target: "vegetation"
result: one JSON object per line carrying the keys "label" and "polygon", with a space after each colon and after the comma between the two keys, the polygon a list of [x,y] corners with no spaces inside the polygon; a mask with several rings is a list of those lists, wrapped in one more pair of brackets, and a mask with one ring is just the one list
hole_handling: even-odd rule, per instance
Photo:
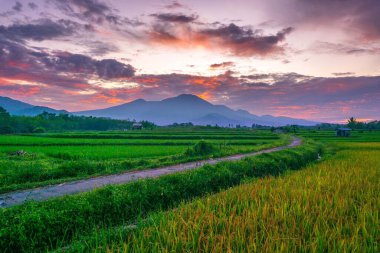
{"label": "vegetation", "polygon": [[[131,133],[119,132],[106,132],[37,134],[25,136],[21,135],[10,135],[0,136],[0,193],[20,189],[30,188],[49,184],[65,182],[83,178],[134,170],[165,166],[171,164],[202,159],[212,156],[217,157],[238,153],[249,152],[286,144],[290,139],[278,136],[264,131],[260,133],[249,131],[223,131],[219,133],[201,132],[182,132],[178,133],[168,130],[162,131],[135,131]],[[207,142],[200,141],[199,137],[207,139]]]}
{"label": "vegetation", "polygon": [[312,164],[302,170],[289,172],[280,177],[268,177],[261,179],[249,180],[238,186],[214,195],[209,195],[188,203],[183,203],[172,211],[152,213],[148,218],[137,221],[134,226],[122,226],[98,230],[91,235],[84,236],[72,244],[63,248],[65,252],[235,252],[378,252],[380,202],[378,193],[380,189],[378,182],[380,175],[380,143],[351,142],[347,139],[334,145],[339,149],[335,156],[326,155],[322,162]]}
{"label": "vegetation", "polygon": [[[42,202],[31,202],[18,206],[0,209],[0,247],[3,252],[41,252],[53,250],[65,252],[130,252],[211,252],[287,251],[296,252],[378,252],[378,229],[379,191],[378,180],[380,172],[380,132],[355,130],[349,138],[336,137],[335,131],[325,131],[314,129],[294,128],[296,134],[305,138],[303,146],[295,148],[248,158],[235,162],[224,162],[190,171],[116,186],[110,186],[85,193],[62,197]],[[252,151],[283,145],[290,140],[285,134],[281,137],[267,130],[201,128],[181,126],[173,129],[161,128],[152,131],[43,133],[0,136],[0,185],[3,192],[19,188],[25,188],[135,169],[143,169],[181,162]],[[324,153],[320,145],[309,139],[314,139],[325,143],[328,153]],[[321,156],[323,161],[310,164]]]}
{"label": "vegetation", "polygon": [[205,141],[199,141],[199,142],[195,144],[192,148],[187,149],[185,154],[189,156],[204,156],[209,155],[215,152],[216,149],[213,144],[210,143]]}
{"label": "vegetation", "polygon": [[23,252],[51,250],[57,247],[66,245],[72,241],[98,228],[109,228],[120,225],[133,223],[140,218],[146,217],[149,213],[174,207],[182,201],[191,199],[195,197],[218,191],[238,184],[247,178],[281,174],[289,169],[297,169],[314,160],[321,151],[318,145],[310,143],[297,148],[248,158],[238,162],[225,162],[212,166],[206,166],[193,171],[165,176],[155,179],[143,180],[124,185],[108,187],[87,193],[64,197],[39,203],[29,203],[0,211],[0,248],[5,252]]}
{"label": "vegetation", "polygon": [[368,122],[362,122],[353,117],[350,117],[347,121],[347,123],[342,125],[343,124],[332,124],[326,123],[318,124],[317,126],[313,127],[305,127],[307,128],[315,130],[334,130],[340,127],[348,127],[355,130],[369,131],[380,130],[380,121],[377,120]]}
{"label": "vegetation", "polygon": [[[0,134],[21,133],[42,133],[48,131],[84,131],[93,130],[98,131],[131,129],[134,122],[129,120],[118,120],[106,118],[89,117],[64,114],[57,115],[57,114],[45,112],[35,117],[27,116],[11,116],[4,108],[0,107]],[[141,122],[143,128],[150,129],[156,128],[153,123],[146,121]]]}

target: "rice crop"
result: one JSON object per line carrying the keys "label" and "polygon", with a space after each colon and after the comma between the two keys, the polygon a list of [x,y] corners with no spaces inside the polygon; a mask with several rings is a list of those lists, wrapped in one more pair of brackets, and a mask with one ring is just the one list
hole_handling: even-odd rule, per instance
{"label": "rice crop", "polygon": [[[66,182],[96,176],[123,172],[125,171],[146,169],[160,167],[177,163],[204,159],[208,157],[217,157],[240,153],[251,152],[271,147],[284,145],[289,142],[289,137],[276,135],[266,131],[246,131],[224,130],[211,132],[207,131],[176,132],[170,131],[152,131],[108,132],[90,132],[52,133],[33,135],[0,135],[0,193],[16,190]],[[186,152],[200,141],[204,136],[209,137],[206,141],[215,147],[213,154],[194,156],[188,156]],[[22,156],[16,155],[17,151],[22,151]],[[236,139],[236,135],[242,138]]]}
{"label": "rice crop", "polygon": [[248,178],[261,177],[271,175],[279,175],[290,169],[299,169],[303,166],[315,160],[322,151],[319,145],[312,143],[306,143],[299,147],[287,150],[251,157],[235,162],[223,162],[212,166],[210,165],[191,171],[169,175],[153,179],[140,180],[129,184],[105,187],[91,192],[67,196],[42,202],[30,202],[20,206],[0,209],[0,247],[3,252],[38,252],[52,250],[69,244],[74,240],[79,240],[83,235],[90,234],[98,229],[106,229],[125,224],[130,224],[141,218],[147,217],[150,213],[175,207],[183,201],[188,201],[196,197],[220,191],[239,184]]}
{"label": "rice crop", "polygon": [[64,248],[66,252],[235,252],[378,252],[379,235],[380,183],[380,152],[378,143],[346,143],[343,148],[334,156],[299,171],[289,173],[280,177],[270,177],[254,180],[214,195],[201,198],[190,203],[184,203],[174,210],[152,214],[149,218],[139,221],[136,225],[96,231],[92,236],[84,237],[76,243]]}

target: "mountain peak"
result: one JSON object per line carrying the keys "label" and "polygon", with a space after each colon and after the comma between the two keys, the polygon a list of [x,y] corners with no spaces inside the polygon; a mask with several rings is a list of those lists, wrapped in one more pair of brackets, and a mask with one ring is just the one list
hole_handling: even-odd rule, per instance
{"label": "mountain peak", "polygon": [[181,98],[190,98],[201,99],[201,98],[193,94],[181,94],[176,97]]}
{"label": "mountain peak", "polygon": [[142,103],[147,101],[144,99],[140,99],[142,98],[134,100],[131,102],[129,103]]}
{"label": "mountain peak", "polygon": [[209,102],[195,95],[191,94],[182,94],[175,97],[173,97],[162,100],[164,102],[173,102],[186,103],[203,104],[212,105]]}
{"label": "mountain peak", "polygon": [[181,94],[175,97],[169,98],[170,99],[185,100],[201,100],[205,101],[203,99],[195,95],[191,94]]}

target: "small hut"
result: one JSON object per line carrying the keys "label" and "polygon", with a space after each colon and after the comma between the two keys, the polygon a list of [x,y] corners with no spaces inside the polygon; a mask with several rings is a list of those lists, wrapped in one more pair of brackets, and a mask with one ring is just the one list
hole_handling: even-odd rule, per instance
{"label": "small hut", "polygon": [[133,122],[132,129],[135,130],[141,130],[143,127],[141,123],[136,123],[138,122],[134,123]]}
{"label": "small hut", "polygon": [[336,136],[341,137],[349,137],[351,133],[351,130],[353,129],[347,128],[338,128],[336,131]]}

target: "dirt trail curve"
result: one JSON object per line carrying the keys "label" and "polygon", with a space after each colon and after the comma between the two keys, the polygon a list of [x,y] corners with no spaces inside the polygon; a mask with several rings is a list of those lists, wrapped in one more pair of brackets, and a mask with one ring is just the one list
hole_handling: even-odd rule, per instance
{"label": "dirt trail curve", "polygon": [[200,161],[185,163],[164,167],[138,171],[127,172],[119,174],[110,175],[97,177],[65,183],[57,185],[52,185],[44,187],[26,190],[12,192],[0,195],[0,207],[9,207],[21,204],[29,200],[40,201],[55,197],[89,191],[106,185],[121,184],[145,178],[157,177],[163,175],[194,169],[206,164],[215,164],[221,161],[235,161],[250,156],[254,156],[265,153],[270,153],[301,145],[301,139],[294,137],[292,141],[289,145],[277,147],[256,152],[243,154],[239,154],[220,158],[204,160]]}

